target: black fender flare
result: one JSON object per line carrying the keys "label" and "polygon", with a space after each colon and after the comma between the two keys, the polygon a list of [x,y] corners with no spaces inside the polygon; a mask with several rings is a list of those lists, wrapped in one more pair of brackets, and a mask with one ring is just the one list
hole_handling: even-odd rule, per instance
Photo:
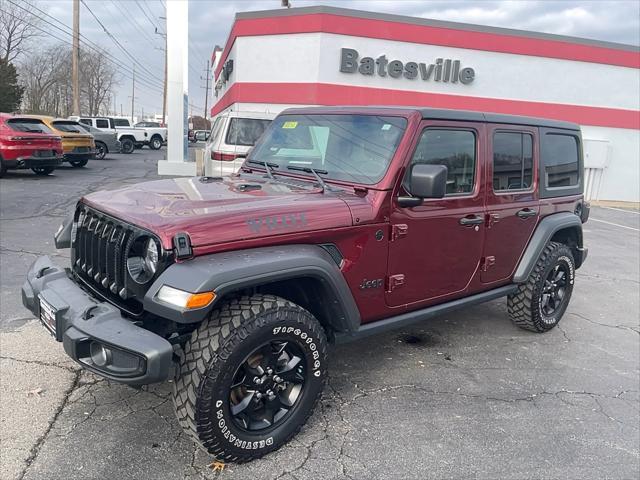
{"label": "black fender flare", "polygon": [[578,248],[582,249],[582,221],[576,214],[568,212],[560,212],[544,217],[537,226],[521,258],[513,278],[514,283],[522,283],[526,281],[534,267],[543,250],[552,238],[555,233],[563,229],[570,228],[576,229],[578,234]]}
{"label": "black fender flare", "polygon": [[[144,298],[144,309],[153,314],[180,323],[193,323],[203,321],[219,300],[227,294],[251,287],[258,287],[275,282],[305,278],[310,278],[320,281],[324,303],[331,313],[330,326],[336,332],[349,332],[357,330],[360,325],[360,314],[354,299],[343,275],[338,266],[326,250],[316,245],[287,245],[285,246],[266,247],[211,254],[174,264],[161,273],[148,290]],[[216,298],[212,304],[204,308],[185,311],[156,300],[156,294],[163,285],[194,293],[212,291],[216,292]]]}

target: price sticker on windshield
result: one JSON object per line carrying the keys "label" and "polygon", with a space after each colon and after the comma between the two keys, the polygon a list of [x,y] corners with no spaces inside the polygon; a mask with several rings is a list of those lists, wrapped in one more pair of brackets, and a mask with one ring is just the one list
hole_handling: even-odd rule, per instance
{"label": "price sticker on windshield", "polygon": [[294,129],[297,127],[298,123],[297,121],[287,121],[283,123],[282,129]]}

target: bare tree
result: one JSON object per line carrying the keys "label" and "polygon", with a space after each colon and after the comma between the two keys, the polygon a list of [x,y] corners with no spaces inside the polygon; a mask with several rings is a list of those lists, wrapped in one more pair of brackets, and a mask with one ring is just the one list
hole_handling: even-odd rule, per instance
{"label": "bare tree", "polygon": [[80,66],[81,78],[80,76],[82,110],[87,114],[91,116],[99,115],[100,111],[108,110],[110,100],[112,91],[117,82],[116,77],[116,71],[112,64],[108,61],[105,52],[100,50],[82,52],[80,60]]}
{"label": "bare tree", "polygon": [[0,58],[7,62],[12,62],[19,56],[29,50],[31,40],[41,35],[38,29],[40,23],[40,19],[28,10],[29,4],[22,0],[18,0],[19,3],[12,3],[6,0],[0,0]]}
{"label": "bare tree", "polygon": [[56,45],[48,48],[40,52],[30,55],[21,65],[21,78],[23,79],[25,90],[23,98],[24,109],[30,113],[42,114],[55,113],[53,106],[55,103],[56,86],[59,82],[65,61],[68,52]]}

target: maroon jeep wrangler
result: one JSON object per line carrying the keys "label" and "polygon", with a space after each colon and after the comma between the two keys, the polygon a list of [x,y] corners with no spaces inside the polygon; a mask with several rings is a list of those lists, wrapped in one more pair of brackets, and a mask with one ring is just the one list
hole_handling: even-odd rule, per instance
{"label": "maroon jeep wrangler", "polygon": [[568,306],[577,270],[587,257],[581,230],[590,210],[583,200],[583,165],[580,127],[562,122],[484,113],[428,109],[335,107],[287,110],[274,120],[236,175],[229,178],[182,178],[150,182],[86,196],[54,236],[57,248],[71,248],[70,268],[56,267],[47,256],[36,260],[22,289],[23,303],[63,345],[66,353],[90,372],[132,386],[164,381],[174,372],[174,401],[179,422],[209,453],[224,461],[248,461],[278,448],[296,434],[314,409],[326,377],[328,343],[354,340],[421,321],[452,310],[506,296],[510,317],[517,326],[542,333],[557,325]]}

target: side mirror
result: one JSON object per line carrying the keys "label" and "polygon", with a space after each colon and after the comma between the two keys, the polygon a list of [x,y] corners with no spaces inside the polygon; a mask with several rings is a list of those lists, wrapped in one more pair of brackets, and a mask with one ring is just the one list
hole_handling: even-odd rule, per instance
{"label": "side mirror", "polygon": [[415,164],[411,169],[409,179],[409,190],[412,196],[410,197],[399,197],[398,202],[400,206],[409,207],[421,205],[424,198],[444,198],[446,191],[446,185],[448,173],[447,167],[443,165]]}

